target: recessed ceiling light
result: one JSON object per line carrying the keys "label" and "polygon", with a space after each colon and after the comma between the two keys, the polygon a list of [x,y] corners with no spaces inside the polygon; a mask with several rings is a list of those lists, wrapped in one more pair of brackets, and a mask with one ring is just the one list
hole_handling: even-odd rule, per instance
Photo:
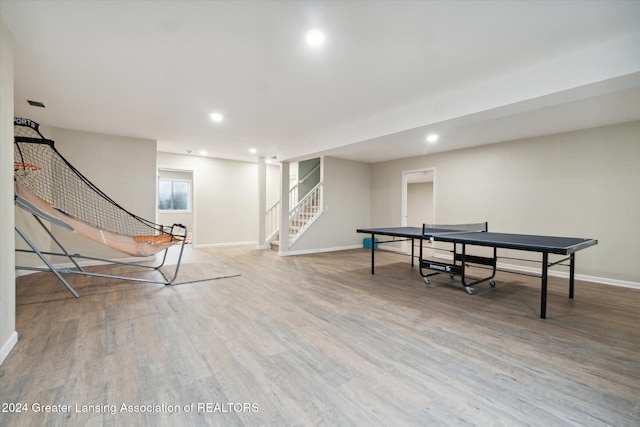
{"label": "recessed ceiling light", "polygon": [[322,46],[325,42],[325,33],[318,29],[312,29],[307,32],[305,38],[307,44],[313,47],[317,47]]}
{"label": "recessed ceiling light", "polygon": [[435,134],[429,134],[426,139],[429,143],[433,143],[437,141],[439,139],[439,135]]}
{"label": "recessed ceiling light", "polygon": [[257,153],[257,149],[253,148],[250,148],[249,151],[251,154],[255,154]]}
{"label": "recessed ceiling light", "polygon": [[206,151],[200,151],[199,154],[203,156],[205,156],[209,153]]}
{"label": "recessed ceiling light", "polygon": [[223,118],[222,114],[213,112],[215,113],[213,113],[210,114],[210,119],[215,122],[220,122],[224,119]]}

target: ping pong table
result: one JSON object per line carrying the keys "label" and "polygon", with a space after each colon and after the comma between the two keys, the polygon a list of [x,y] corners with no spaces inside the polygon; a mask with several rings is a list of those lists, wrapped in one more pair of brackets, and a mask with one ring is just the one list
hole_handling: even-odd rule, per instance
{"label": "ping pong table", "polygon": [[[357,233],[365,233],[371,235],[371,274],[375,274],[375,252],[379,244],[394,242],[411,241],[411,265],[414,266],[415,252],[415,242],[419,241],[419,272],[428,285],[430,277],[436,274],[449,274],[451,278],[460,275],[462,284],[469,295],[473,293],[473,285],[488,281],[492,287],[496,285],[494,279],[497,269],[498,256],[497,249],[506,249],[542,253],[541,289],[540,317],[546,319],[546,308],[548,273],[549,267],[569,262],[569,298],[574,298],[575,252],[596,245],[598,240],[585,238],[574,238],[505,233],[489,232],[487,222],[475,224],[445,225],[429,225],[425,224],[421,227],[400,227],[366,228],[357,229]],[[423,257],[423,247],[425,242],[444,242],[453,244],[451,262],[434,261]],[[466,269],[471,264],[483,266],[492,272],[489,276],[468,280]],[[493,256],[471,255],[467,253],[467,245],[493,248]],[[375,235],[390,237],[391,240],[378,241]],[[559,255],[565,257],[550,262],[550,255]],[[515,271],[508,272],[522,274]]]}

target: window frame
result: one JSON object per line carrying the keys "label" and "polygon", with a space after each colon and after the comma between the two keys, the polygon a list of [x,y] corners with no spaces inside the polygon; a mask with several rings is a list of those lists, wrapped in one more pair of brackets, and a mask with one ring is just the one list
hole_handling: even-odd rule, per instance
{"label": "window frame", "polygon": [[[158,178],[158,182],[157,197],[158,201],[157,206],[158,212],[161,214],[169,214],[174,213],[185,214],[192,213],[192,179],[174,178]],[[173,185],[175,182],[182,183],[187,183],[187,209],[173,209],[174,199],[175,195]],[[171,182],[171,199],[172,209],[162,209],[160,206],[160,186],[161,182]]]}

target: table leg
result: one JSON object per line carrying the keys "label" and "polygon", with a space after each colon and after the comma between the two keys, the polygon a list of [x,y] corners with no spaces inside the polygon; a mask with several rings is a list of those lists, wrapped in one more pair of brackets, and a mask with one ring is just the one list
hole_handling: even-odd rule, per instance
{"label": "table leg", "polygon": [[374,242],[375,242],[374,238],[375,234],[372,233],[371,236],[371,273],[372,275],[375,274],[375,255],[374,257],[375,246]]}
{"label": "table leg", "polygon": [[569,298],[574,298],[574,284],[575,264],[575,253],[570,254],[570,279],[569,294]]}
{"label": "table leg", "polygon": [[414,238],[411,238],[411,265],[413,268],[414,264]]}
{"label": "table leg", "polygon": [[541,291],[541,301],[540,316],[542,319],[546,319],[546,307],[547,287],[548,265],[548,253],[544,252],[543,254],[542,267],[542,274],[541,278],[542,282]]}

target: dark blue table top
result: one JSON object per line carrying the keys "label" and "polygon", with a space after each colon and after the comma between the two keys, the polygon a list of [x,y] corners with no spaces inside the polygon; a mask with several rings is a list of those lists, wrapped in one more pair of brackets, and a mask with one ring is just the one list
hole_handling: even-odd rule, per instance
{"label": "dark blue table top", "polygon": [[475,231],[469,232],[463,232],[452,230],[426,228],[424,236],[422,227],[409,227],[391,227],[360,229],[356,232],[408,238],[422,238],[445,242],[458,243],[537,252],[543,252],[568,255],[577,251],[597,244],[597,240],[586,238],[577,238],[520,234]]}

